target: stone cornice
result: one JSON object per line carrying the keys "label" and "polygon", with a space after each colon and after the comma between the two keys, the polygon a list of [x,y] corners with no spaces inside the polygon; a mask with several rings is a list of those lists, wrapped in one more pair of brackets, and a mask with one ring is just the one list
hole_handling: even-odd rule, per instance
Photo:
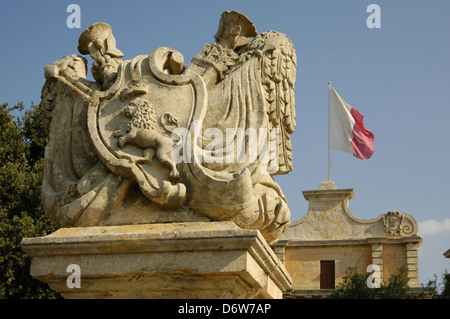
{"label": "stone cornice", "polygon": [[[318,190],[311,190],[303,191],[303,195],[309,203],[309,207],[307,212],[304,217],[291,223],[288,229],[279,240],[281,241],[314,243],[343,242],[365,242],[368,240],[379,240],[392,242],[412,242],[418,240],[418,226],[416,221],[411,215],[393,210],[372,219],[361,219],[352,214],[349,208],[349,200],[353,198],[354,194],[354,189],[337,189],[335,185],[332,181],[326,181],[320,185]],[[402,238],[409,238],[407,241]]]}

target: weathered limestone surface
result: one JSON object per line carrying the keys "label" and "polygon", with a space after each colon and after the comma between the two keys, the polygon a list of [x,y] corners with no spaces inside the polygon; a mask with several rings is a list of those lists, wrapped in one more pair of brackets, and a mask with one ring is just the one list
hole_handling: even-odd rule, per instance
{"label": "weathered limestone surface", "polygon": [[247,16],[235,11],[222,13],[213,44],[206,44],[187,66],[180,51],[163,46],[129,60],[122,60],[123,54],[118,48],[110,26],[103,22],[95,23],[84,31],[79,38],[78,52],[93,59],[91,71],[95,81],[87,80],[88,61],[80,55],[70,55],[45,67],[45,79],[40,106],[43,117],[43,125],[48,137],[45,155],[43,190],[44,208],[50,219],[60,227],[74,227],[136,224],[157,222],[212,221],[232,221],[242,228],[259,230],[269,243],[275,242],[289,224],[290,213],[285,196],[272,176],[292,171],[292,149],[290,137],[295,127],[295,110],[296,52],[291,42],[284,34],[274,31],[259,33]]}
{"label": "weathered limestone surface", "polygon": [[[194,223],[147,224],[124,226],[109,226],[62,228],[47,237],[23,239],[22,246],[26,253],[32,257],[31,273],[33,277],[49,283],[51,288],[62,293],[65,298],[281,298],[283,292],[291,286],[292,280],[286,270],[258,231],[241,229],[231,222],[214,222]],[[80,288],[69,288],[66,281],[70,274],[66,268],[71,264],[79,265],[81,271]]]}

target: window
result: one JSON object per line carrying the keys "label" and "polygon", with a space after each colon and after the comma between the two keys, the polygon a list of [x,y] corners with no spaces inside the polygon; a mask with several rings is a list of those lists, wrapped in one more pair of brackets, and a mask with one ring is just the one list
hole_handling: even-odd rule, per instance
{"label": "window", "polygon": [[320,261],[320,289],[335,289],[335,261],[333,260],[331,261]]}

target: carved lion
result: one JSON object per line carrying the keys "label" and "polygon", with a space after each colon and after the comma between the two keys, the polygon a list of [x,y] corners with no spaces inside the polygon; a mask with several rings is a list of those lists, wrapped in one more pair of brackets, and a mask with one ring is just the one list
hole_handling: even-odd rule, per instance
{"label": "carved lion", "polygon": [[[159,132],[161,127],[170,133],[170,131],[164,123],[160,126],[157,122],[155,110],[152,104],[148,101],[141,98],[137,98],[130,102],[124,109],[124,115],[131,119],[128,125],[128,130],[126,134],[121,130],[114,132],[114,136],[118,138],[118,144],[122,149],[127,143],[131,143],[143,149],[144,161],[151,163],[155,154],[159,162],[171,170],[170,175],[171,180],[179,180],[179,173],[176,167],[176,163],[171,158],[171,153],[175,144],[172,139]],[[170,115],[170,121],[177,126],[177,119]]]}

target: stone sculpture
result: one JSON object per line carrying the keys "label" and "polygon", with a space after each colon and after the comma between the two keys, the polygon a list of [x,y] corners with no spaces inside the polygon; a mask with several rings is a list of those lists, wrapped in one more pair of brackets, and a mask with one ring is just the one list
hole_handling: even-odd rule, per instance
{"label": "stone sculpture", "polygon": [[291,135],[295,126],[294,88],[296,77],[296,53],[291,41],[282,33],[271,31],[258,34],[252,22],[240,12],[227,11],[222,14],[214,44],[207,44],[187,67],[180,52],[168,47],[160,47],[149,54],[122,61],[123,53],[118,49],[110,25],[98,22],[84,31],[79,38],[79,52],[94,59],[91,69],[95,82],[87,79],[87,59],[78,55],[70,55],[45,67],[45,81],[40,106],[48,142],[46,149],[43,188],[43,202],[46,213],[59,227],[75,227],[197,221],[232,221],[241,228],[260,230],[268,243],[274,242],[288,226],[290,215],[285,196],[272,176],[292,171]]}

